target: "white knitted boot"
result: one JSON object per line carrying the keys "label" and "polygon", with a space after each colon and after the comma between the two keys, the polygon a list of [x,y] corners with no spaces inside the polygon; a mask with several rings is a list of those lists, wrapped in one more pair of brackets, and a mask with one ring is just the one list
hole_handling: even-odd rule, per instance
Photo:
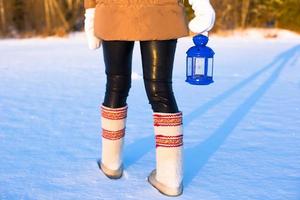
{"label": "white knitted boot", "polygon": [[101,108],[102,135],[102,153],[101,162],[99,159],[98,163],[99,167],[103,172],[106,176],[112,179],[117,179],[121,177],[123,172],[122,157],[122,153],[124,140],[125,130],[125,126],[127,114],[127,105],[121,108],[109,108],[102,105]]}
{"label": "white knitted boot", "polygon": [[153,113],[154,121],[154,129],[156,141],[156,169],[152,171],[150,175],[148,176],[148,180],[152,186],[153,186],[162,193],[168,196],[178,196],[182,194],[183,188],[182,181],[183,177],[182,156],[183,139],[182,124],[182,112],[176,113]]}

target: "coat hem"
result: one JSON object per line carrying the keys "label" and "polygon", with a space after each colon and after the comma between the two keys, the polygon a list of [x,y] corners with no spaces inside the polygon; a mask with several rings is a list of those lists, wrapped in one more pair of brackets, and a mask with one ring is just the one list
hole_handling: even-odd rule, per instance
{"label": "coat hem", "polygon": [[106,41],[145,41],[162,40],[167,40],[178,39],[183,37],[187,37],[190,35],[188,34],[183,34],[185,35],[175,36],[167,37],[163,37],[141,38],[137,37],[135,38],[121,37],[123,36],[117,37],[105,37],[98,35],[96,36],[100,39]]}

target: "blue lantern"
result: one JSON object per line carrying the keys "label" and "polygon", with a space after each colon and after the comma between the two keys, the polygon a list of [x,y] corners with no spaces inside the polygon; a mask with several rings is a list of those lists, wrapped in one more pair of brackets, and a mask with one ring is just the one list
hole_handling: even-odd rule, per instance
{"label": "blue lantern", "polygon": [[208,42],[208,37],[201,34],[200,34],[193,37],[194,46],[188,49],[187,53],[186,64],[186,82],[187,82],[193,85],[208,85],[214,82],[213,79],[213,74],[214,56],[214,52],[211,48],[206,46]]}

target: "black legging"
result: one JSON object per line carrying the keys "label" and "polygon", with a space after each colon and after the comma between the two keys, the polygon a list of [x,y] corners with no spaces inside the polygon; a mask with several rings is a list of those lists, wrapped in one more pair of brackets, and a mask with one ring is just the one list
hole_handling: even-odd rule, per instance
{"label": "black legging", "polygon": [[[144,83],[149,102],[151,104],[153,112],[174,113],[179,112],[173,92],[172,87],[172,76],[174,56],[176,48],[177,39],[173,39],[169,40],[162,40],[140,41],[140,46],[142,58],[143,73]],[[106,89],[103,105],[112,108],[117,108],[125,106],[127,97],[131,86],[132,56],[134,41],[106,41],[102,40],[104,60],[107,78]]]}

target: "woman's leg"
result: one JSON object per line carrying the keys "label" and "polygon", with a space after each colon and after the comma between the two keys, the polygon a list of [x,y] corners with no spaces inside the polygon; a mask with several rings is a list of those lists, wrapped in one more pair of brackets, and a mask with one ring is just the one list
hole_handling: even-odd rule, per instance
{"label": "woman's leg", "polygon": [[99,167],[107,177],[115,179],[122,176],[123,169],[122,164],[122,153],[125,131],[125,126],[127,114],[127,106],[126,101],[131,83],[131,62],[134,43],[133,41],[102,41],[105,66],[105,70],[107,78],[106,89],[104,101],[101,107],[102,137],[102,154],[101,161],[98,162]]}
{"label": "woman's leg", "polygon": [[112,108],[117,108],[126,106],[126,101],[131,84],[131,69],[133,48],[134,46],[134,41],[102,41],[104,61],[105,63],[105,71],[107,79],[105,96],[104,100],[103,105]]}
{"label": "woman's leg", "polygon": [[182,124],[182,114],[178,109],[172,88],[172,76],[173,64],[177,40],[173,39],[171,40],[149,41],[141,41],[141,48],[143,67],[143,74],[146,91],[148,98],[153,110],[154,128],[156,143],[156,169],[149,175],[148,180],[154,187],[164,194],[170,196],[177,196],[181,194],[183,189],[182,182],[183,177],[182,168],[182,147],[183,143]]}
{"label": "woman's leg", "polygon": [[174,57],[177,42],[176,38],[171,40],[164,40],[156,41],[158,40],[150,41],[140,41],[142,58],[143,68],[143,74],[146,91],[148,98],[154,112],[177,113],[178,109],[172,88],[172,76]]}

